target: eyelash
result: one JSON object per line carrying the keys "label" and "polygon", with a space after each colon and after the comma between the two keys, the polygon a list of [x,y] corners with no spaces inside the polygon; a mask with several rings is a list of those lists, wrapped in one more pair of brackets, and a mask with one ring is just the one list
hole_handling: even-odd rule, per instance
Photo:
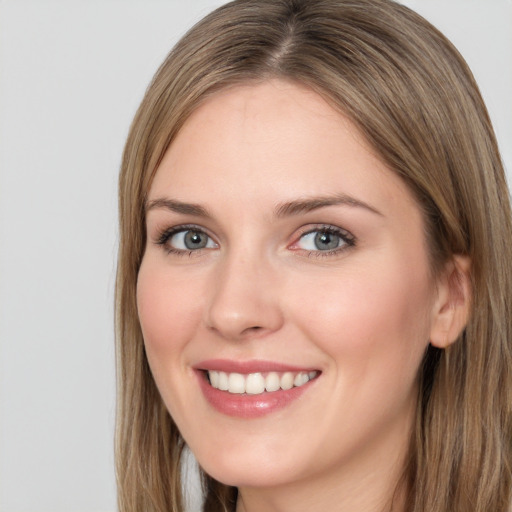
{"label": "eyelash", "polygon": [[293,245],[297,244],[307,235],[315,233],[334,235],[340,238],[343,243],[342,247],[337,247],[331,250],[306,250],[298,248],[292,250],[299,250],[306,251],[306,256],[310,258],[316,258],[331,257],[342,253],[356,245],[356,239],[349,231],[330,225],[318,225],[312,228],[310,227],[299,234],[297,241],[292,244]]}
{"label": "eyelash", "polygon": [[188,256],[190,257],[201,251],[201,249],[189,250],[177,249],[167,244],[170,239],[175,235],[183,232],[192,231],[206,235],[208,238],[212,239],[204,229],[196,225],[181,225],[166,229],[160,232],[156,240],[156,244],[162,246],[168,254],[172,254],[178,256]]}
{"label": "eyelash", "polygon": [[[319,225],[312,228],[310,227],[299,234],[295,242],[287,247],[300,251],[305,251],[305,256],[309,258],[319,258],[337,255],[355,246],[356,244],[356,238],[349,232],[343,229],[330,225]],[[212,237],[202,228],[196,225],[181,225],[170,228],[164,230],[159,233],[156,240],[156,244],[162,246],[168,254],[172,254],[178,256],[187,256],[191,257],[196,253],[202,252],[202,249],[187,250],[177,249],[166,244],[175,234],[191,231],[203,234],[212,240]],[[316,232],[320,233],[333,235],[339,237],[343,243],[342,247],[337,247],[331,250],[307,250],[299,248],[293,248],[293,245],[297,245],[305,236]]]}

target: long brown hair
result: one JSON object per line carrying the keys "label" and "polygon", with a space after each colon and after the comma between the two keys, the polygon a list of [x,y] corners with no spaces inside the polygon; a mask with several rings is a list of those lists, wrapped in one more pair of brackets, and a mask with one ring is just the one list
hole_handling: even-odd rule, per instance
{"label": "long brown hair", "polygon": [[[191,29],[170,53],[152,81],[133,122],[124,151],[119,188],[120,241],[116,301],[118,396],[116,451],[120,512],[183,512],[180,463],[183,441],[157,392],[147,363],[136,307],[136,281],[145,246],[144,202],[153,176],[164,153],[191,112],[219,89],[238,84],[278,77],[304,84],[317,92],[356,124],[381,160],[409,185],[424,213],[433,273],[454,254],[467,255],[471,262],[472,310],[465,332],[445,351],[429,347],[421,369],[416,426],[404,479],[408,488],[406,509],[411,512],[505,512],[511,510],[512,416],[512,233],[509,195],[492,126],[473,76],[461,56],[443,35],[414,12],[390,0],[236,0],[217,9]],[[205,475],[205,511],[234,511],[237,492]]]}

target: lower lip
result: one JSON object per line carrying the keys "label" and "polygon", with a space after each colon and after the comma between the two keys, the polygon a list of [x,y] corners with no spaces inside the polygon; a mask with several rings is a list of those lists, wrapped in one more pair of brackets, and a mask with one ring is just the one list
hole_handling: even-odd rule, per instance
{"label": "lower lip", "polygon": [[282,390],[271,392],[266,392],[257,395],[241,394],[235,394],[213,388],[209,383],[202,371],[198,371],[199,384],[206,399],[218,412],[230,416],[249,419],[261,417],[276,411],[283,409],[299,398],[313,383],[316,379],[298,387],[294,387],[289,390]]}

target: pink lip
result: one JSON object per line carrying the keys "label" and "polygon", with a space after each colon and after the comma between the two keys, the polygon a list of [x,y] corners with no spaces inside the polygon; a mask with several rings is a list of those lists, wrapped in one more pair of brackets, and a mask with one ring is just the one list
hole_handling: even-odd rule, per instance
{"label": "pink lip", "polygon": [[318,380],[315,379],[299,387],[294,387],[289,390],[281,390],[273,392],[267,392],[257,395],[235,394],[213,388],[208,382],[204,370],[210,370],[223,371],[229,373],[235,372],[244,374],[275,371],[280,372],[290,371],[294,372],[311,370],[267,361],[253,361],[241,362],[229,360],[208,360],[195,365],[196,373],[200,387],[208,403],[221,413],[229,416],[247,419],[257,418],[285,408],[306,392]]}
{"label": "pink lip", "polygon": [[194,365],[194,368],[198,370],[208,370],[223,371],[227,373],[236,373],[247,374],[261,372],[261,373],[274,371],[277,372],[282,372],[291,371],[289,372],[312,371],[316,368],[300,367],[270,361],[260,360],[240,361],[221,359],[212,359],[210,360],[206,360]]}

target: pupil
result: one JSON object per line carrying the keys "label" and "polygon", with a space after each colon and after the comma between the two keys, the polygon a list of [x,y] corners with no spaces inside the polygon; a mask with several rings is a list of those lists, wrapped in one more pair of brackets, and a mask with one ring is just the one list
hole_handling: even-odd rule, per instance
{"label": "pupil", "polygon": [[337,248],[339,245],[339,236],[331,233],[319,232],[315,237],[315,244],[318,249],[323,250],[329,250]]}
{"label": "pupil", "polygon": [[192,231],[188,231],[185,236],[184,241],[187,249],[198,249],[206,247],[207,243],[207,240],[203,233]]}

